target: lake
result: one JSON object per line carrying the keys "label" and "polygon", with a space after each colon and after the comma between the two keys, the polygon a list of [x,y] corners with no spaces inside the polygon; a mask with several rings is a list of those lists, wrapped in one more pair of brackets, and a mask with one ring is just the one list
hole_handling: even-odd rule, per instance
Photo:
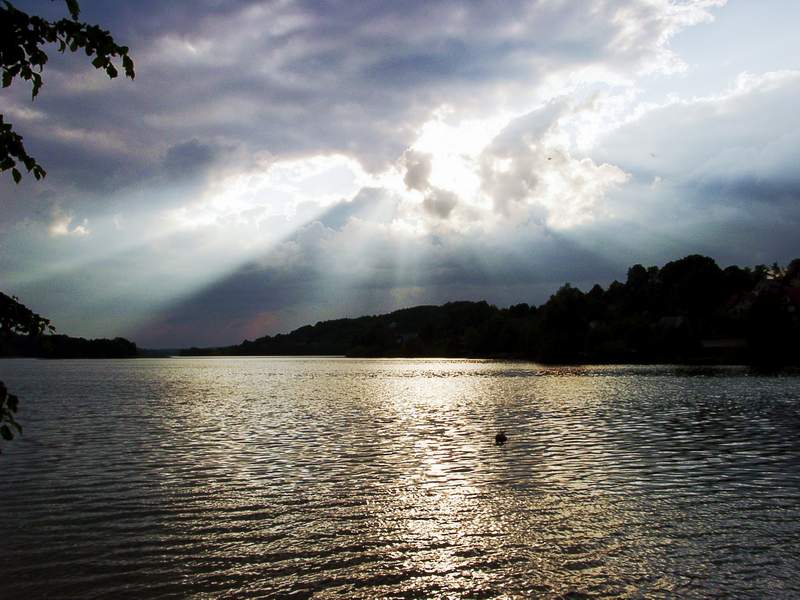
{"label": "lake", "polygon": [[[4,445],[0,461],[0,583],[3,598],[184,597],[396,598],[779,597],[800,596],[800,376],[761,376],[740,368],[691,368],[635,366],[545,367],[530,363],[470,360],[363,360],[320,358],[178,358],[94,361],[0,360],[0,377],[20,398],[24,436]],[[506,445],[493,444],[500,429],[509,435]]]}

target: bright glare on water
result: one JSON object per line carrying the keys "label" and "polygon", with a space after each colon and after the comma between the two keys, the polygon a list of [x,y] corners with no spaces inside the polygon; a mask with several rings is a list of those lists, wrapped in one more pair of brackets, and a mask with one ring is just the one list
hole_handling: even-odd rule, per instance
{"label": "bright glare on water", "polygon": [[[5,598],[58,597],[290,597],[294,598],[543,597],[798,597],[800,583],[800,376],[758,376],[736,368],[694,370],[669,367],[548,368],[528,363],[455,360],[358,360],[315,358],[208,358],[116,361],[0,360],[0,376],[21,399],[24,436],[4,445],[0,461],[0,596]],[[508,443],[496,447],[493,436],[504,429]]]}

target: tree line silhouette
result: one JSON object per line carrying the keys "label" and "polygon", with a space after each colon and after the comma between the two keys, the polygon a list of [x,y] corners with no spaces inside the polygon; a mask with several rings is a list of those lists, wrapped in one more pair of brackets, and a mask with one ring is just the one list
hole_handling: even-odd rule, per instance
{"label": "tree line silhouette", "polygon": [[218,348],[191,348],[181,351],[181,355],[295,355],[334,354],[369,357],[517,357],[552,363],[576,363],[605,362],[794,365],[800,364],[800,258],[786,265],[720,268],[712,258],[693,254],[660,267],[636,264],[628,269],[626,282],[613,281],[606,289],[596,284],[587,293],[567,283],[539,307],[523,303],[500,309],[485,302],[450,302],[441,306],[418,306],[382,315],[332,320],[304,326],[288,334],[266,336],[234,346]]}
{"label": "tree line silhouette", "polygon": [[79,338],[58,334],[37,336],[5,335],[0,336],[0,357],[69,358],[130,358],[139,356],[139,351],[136,344],[124,338],[119,337],[112,339],[91,339]]}
{"label": "tree line silhouette", "polygon": [[55,329],[50,320],[33,312],[16,298],[0,292],[0,357],[72,358],[123,358],[134,357],[139,354],[136,344],[124,338],[88,340],[55,333]]}

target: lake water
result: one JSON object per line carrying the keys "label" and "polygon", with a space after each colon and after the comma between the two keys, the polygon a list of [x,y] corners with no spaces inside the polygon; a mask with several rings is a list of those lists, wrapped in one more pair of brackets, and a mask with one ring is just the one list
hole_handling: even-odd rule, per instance
{"label": "lake water", "polygon": [[[613,367],[549,368],[528,363],[456,360],[359,360],[316,358],[206,358],[114,361],[0,360],[0,376],[21,399],[25,436],[4,445],[0,461],[0,594],[3,598],[66,597],[289,597],[293,598],[546,597],[798,597],[800,593],[800,376],[757,376],[736,368]],[[496,447],[494,434],[505,429],[509,443]]]}

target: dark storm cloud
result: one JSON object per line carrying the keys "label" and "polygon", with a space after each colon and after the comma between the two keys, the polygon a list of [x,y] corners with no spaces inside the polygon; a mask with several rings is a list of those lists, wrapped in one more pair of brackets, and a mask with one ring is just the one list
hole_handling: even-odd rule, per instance
{"label": "dark storm cloud", "polygon": [[[38,124],[16,120],[33,151],[48,159],[52,178],[92,190],[104,179],[102,191],[131,184],[145,185],[158,171],[159,158],[170,148],[194,138],[224,142],[248,152],[268,151],[278,156],[345,151],[374,169],[395,160],[414,138],[416,127],[444,102],[463,110],[481,110],[487,102],[513,105],[545,76],[593,64],[626,73],[662,52],[659,43],[645,34],[672,26],[657,9],[643,2],[594,2],[590,14],[571,3],[489,2],[190,2],[82,2],[83,18],[112,29],[120,42],[129,45],[137,66],[137,81],[105,81],[78,56],[51,54],[42,94],[32,106],[44,116]],[[26,2],[21,7],[60,15],[60,4]],[[26,86],[16,83],[11,95],[16,105],[29,106]],[[640,19],[642,29],[630,39],[626,19]],[[93,177],[90,166],[99,163],[106,178]],[[65,131],[53,132],[53,123]]]}
{"label": "dark storm cloud", "polygon": [[[52,56],[40,97],[32,104],[22,83],[3,92],[4,110],[51,173],[42,185],[0,186],[5,203],[3,272],[15,275],[24,291],[63,312],[70,333],[112,334],[107,326],[126,297],[125,313],[157,318],[146,327],[125,323],[126,332],[145,345],[233,342],[315,320],[459,298],[539,302],[564,282],[585,283],[621,277],[631,260],[655,264],[697,251],[740,262],[781,260],[790,253],[798,221],[796,174],[798,138],[794,106],[798,91],[791,75],[742,80],[740,88],[718,96],[646,107],[611,132],[585,154],[569,148],[560,124],[579,113],[577,96],[634,84],[641,72],[665,73],[676,66],[666,44],[675,31],[701,21],[714,2],[416,2],[286,1],[110,2],[83,0],[83,18],[101,23],[130,48],[137,65],[136,81],[107,81],[79,56]],[[434,175],[434,154],[409,149],[433,115],[452,123],[509,114],[505,129],[469,160],[484,209]],[[397,169],[399,190],[374,181],[318,197],[297,199],[279,183],[257,187],[254,182],[274,165],[310,157],[353,157],[370,172]],[[61,3],[28,3],[22,6],[59,14]],[[214,255],[231,251],[231,257],[201,275]],[[239,196],[226,194],[228,181],[246,188]],[[257,251],[228,249],[251,239]],[[64,267],[51,278],[49,261]],[[286,227],[271,238],[266,229]],[[553,214],[566,217],[554,227]]]}
{"label": "dark storm cloud", "polygon": [[213,146],[204,144],[195,138],[191,140],[171,146],[167,151],[164,160],[164,168],[172,175],[176,177],[190,175],[202,169],[211,163],[216,155],[216,151]]}

